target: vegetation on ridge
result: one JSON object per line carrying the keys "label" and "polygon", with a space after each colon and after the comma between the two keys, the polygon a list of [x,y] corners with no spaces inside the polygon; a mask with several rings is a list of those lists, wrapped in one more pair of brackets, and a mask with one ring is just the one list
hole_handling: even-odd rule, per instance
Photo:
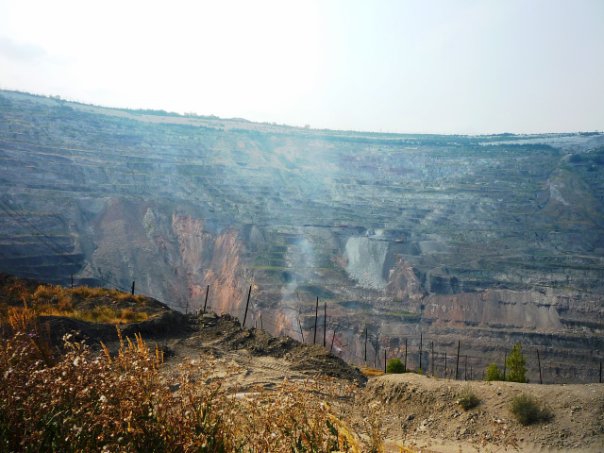
{"label": "vegetation on ridge", "polygon": [[406,371],[405,366],[402,361],[398,358],[393,358],[388,360],[387,365],[387,373],[403,373]]}
{"label": "vegetation on ridge", "polygon": [[142,295],[133,295],[113,289],[82,287],[68,288],[55,285],[40,285],[20,279],[5,277],[0,282],[0,320],[6,321],[11,313],[28,309],[33,311],[39,316],[62,316],[95,323],[124,324],[143,321],[164,310],[163,306]]}
{"label": "vegetation on ridge", "polygon": [[528,382],[526,376],[526,361],[522,352],[522,347],[521,343],[516,343],[507,357],[505,363],[505,368],[503,372],[499,368],[496,363],[492,363],[487,366],[485,370],[485,381],[506,381],[522,383]]}

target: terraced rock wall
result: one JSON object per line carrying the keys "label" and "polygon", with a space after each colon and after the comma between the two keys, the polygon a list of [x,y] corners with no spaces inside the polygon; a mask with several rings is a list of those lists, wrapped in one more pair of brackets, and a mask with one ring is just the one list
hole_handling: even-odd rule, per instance
{"label": "terraced rock wall", "polygon": [[[206,289],[210,284],[209,307],[242,317],[248,288],[254,288],[248,321],[278,332],[313,339],[316,297],[328,305],[327,335],[344,358],[359,362],[365,358],[364,331],[368,329],[368,361],[382,361],[384,348],[391,355],[403,354],[405,341],[414,352],[409,363],[419,367],[419,337],[434,345],[436,354],[422,358],[422,365],[438,360],[444,374],[444,353],[456,354],[457,341],[461,341],[470,367],[480,371],[487,362],[501,360],[514,341],[521,341],[532,355],[540,348],[547,381],[594,380],[604,347],[604,136],[599,134],[509,135],[471,137],[383,134],[308,130],[236,120],[109,109],[11,92],[0,92],[0,271],[61,283],[74,282],[128,288],[135,279],[137,291],[149,294],[182,311],[198,310],[205,303]],[[323,321],[319,320],[317,338],[322,341]]]}

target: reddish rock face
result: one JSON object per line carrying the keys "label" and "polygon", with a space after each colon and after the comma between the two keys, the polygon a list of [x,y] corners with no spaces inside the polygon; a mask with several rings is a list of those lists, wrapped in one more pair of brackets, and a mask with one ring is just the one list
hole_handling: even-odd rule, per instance
{"label": "reddish rock face", "polygon": [[389,272],[388,283],[386,289],[387,295],[395,299],[407,302],[417,303],[423,299],[426,294],[422,287],[420,280],[415,273],[412,265],[404,260],[404,258],[399,257],[394,267]]}

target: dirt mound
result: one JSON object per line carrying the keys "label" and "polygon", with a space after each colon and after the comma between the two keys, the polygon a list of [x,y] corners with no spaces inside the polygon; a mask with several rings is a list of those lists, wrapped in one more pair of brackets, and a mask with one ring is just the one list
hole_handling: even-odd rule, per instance
{"label": "dirt mound", "polygon": [[275,337],[260,329],[242,329],[237,318],[227,315],[219,316],[213,313],[208,313],[200,317],[200,331],[197,341],[230,351],[244,349],[248,351],[255,356],[266,356],[285,359],[289,364],[292,370],[335,377],[363,384],[367,380],[358,370],[341,359],[332,355],[323,347],[316,345],[306,345],[286,336]]}
{"label": "dirt mound", "polygon": [[[383,412],[382,417],[390,439],[399,441],[412,438],[416,446],[427,447],[429,451],[470,451],[488,445],[490,451],[504,451],[511,448],[523,451],[604,451],[604,384],[572,385],[551,385],[521,384],[505,382],[463,382],[431,378],[410,374],[388,375],[371,379],[361,397],[361,405],[377,407]],[[524,426],[518,422],[510,411],[511,399],[523,393],[531,395],[550,409],[554,416],[550,421]],[[458,402],[460,393],[469,386],[480,401],[478,406],[465,412]]]}
{"label": "dirt mound", "polygon": [[292,363],[292,369],[302,371],[315,371],[328,376],[354,381],[360,384],[365,384],[367,379],[358,368],[353,367],[338,357],[331,354],[323,347],[316,345],[304,345],[299,343],[296,347],[285,355],[285,358]]}

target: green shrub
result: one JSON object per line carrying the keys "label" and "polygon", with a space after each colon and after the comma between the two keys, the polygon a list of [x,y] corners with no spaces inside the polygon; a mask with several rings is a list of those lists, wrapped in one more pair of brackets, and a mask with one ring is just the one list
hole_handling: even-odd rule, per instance
{"label": "green shrub", "polygon": [[522,353],[522,348],[520,343],[516,343],[513,348],[506,361],[506,366],[508,371],[506,378],[507,381],[523,383],[527,382],[526,377],[526,372],[525,359]]}
{"label": "green shrub", "polygon": [[503,380],[503,376],[501,371],[497,365],[498,364],[492,363],[487,366],[485,373],[485,380],[488,381],[501,381]]}
{"label": "green shrub", "polygon": [[458,396],[459,396],[457,403],[466,411],[475,407],[479,405],[480,399],[476,395],[471,388],[469,384],[462,389]]}
{"label": "green shrub", "polygon": [[546,407],[542,405],[534,398],[524,393],[513,398],[510,409],[517,421],[526,426],[537,422],[550,420],[553,416],[552,412]]}
{"label": "green shrub", "polygon": [[388,360],[387,365],[387,373],[404,373],[406,370],[404,365],[400,359],[398,358],[393,358]]}

